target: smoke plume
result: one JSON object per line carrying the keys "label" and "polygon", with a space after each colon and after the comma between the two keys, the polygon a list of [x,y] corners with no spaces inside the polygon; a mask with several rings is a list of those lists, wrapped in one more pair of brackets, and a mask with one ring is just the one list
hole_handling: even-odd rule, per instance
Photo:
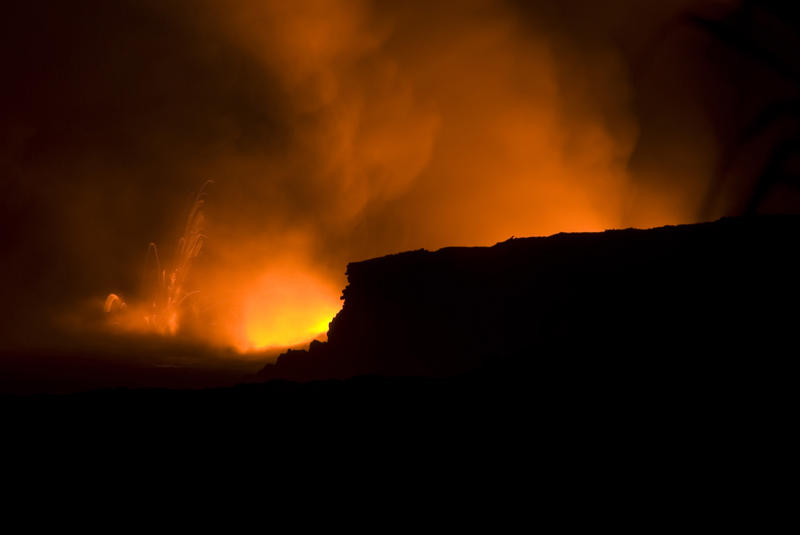
{"label": "smoke plume", "polygon": [[[715,146],[710,130],[696,125],[681,169],[652,170],[684,138],[657,128],[664,117],[651,111],[664,95],[652,89],[654,75],[637,73],[632,67],[662,23],[699,2],[668,2],[647,11],[635,2],[521,2],[478,0],[447,2],[345,0],[193,2],[79,0],[74,2],[26,2],[10,8],[3,24],[2,54],[8,81],[2,88],[0,146],[4,271],[16,317],[5,325],[19,344],[33,344],[46,323],[104,298],[109,291],[134,297],[140,290],[144,257],[151,240],[168,252],[176,243],[194,194],[207,179],[215,180],[206,195],[207,235],[190,281],[204,296],[200,314],[206,326],[194,329],[217,343],[235,345],[243,333],[235,328],[259,299],[274,300],[281,281],[318,290],[327,307],[343,285],[346,262],[409,249],[491,244],[510,237],[693,221]],[[645,58],[681,57],[681,48],[670,40]],[[736,5],[712,3],[716,11],[732,10]],[[679,44],[696,39],[678,35]]]}

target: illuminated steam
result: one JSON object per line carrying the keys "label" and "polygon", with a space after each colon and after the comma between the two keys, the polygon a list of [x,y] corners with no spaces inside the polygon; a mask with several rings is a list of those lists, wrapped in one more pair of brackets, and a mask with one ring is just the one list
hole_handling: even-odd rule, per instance
{"label": "illuminated steam", "polygon": [[[226,123],[212,149],[179,158],[180,167],[226,177],[215,186],[213,206],[209,207],[214,237],[205,245],[206,259],[192,271],[205,300],[214,306],[195,334],[219,344],[255,348],[304,342],[322,332],[339,306],[338,295],[346,262],[408,249],[454,245],[488,245],[511,236],[618,228],[622,222],[622,202],[629,179],[625,166],[636,139],[636,123],[628,107],[628,92],[621,58],[609,49],[592,51],[585,57],[572,57],[570,51],[559,52],[564,36],[539,34],[521,23],[512,5],[482,0],[467,0],[455,8],[399,3],[387,6],[365,1],[317,0],[309,2],[268,1],[208,4],[208,19],[200,18],[198,27],[223,39],[273,81],[276,91],[259,102],[280,126],[280,144],[258,135],[258,128]],[[186,277],[202,241],[191,217],[174,265],[163,271],[148,303],[145,325],[159,333],[177,333],[187,292]],[[664,214],[654,214],[644,225],[663,222]],[[563,61],[575,72],[565,72]]]}
{"label": "illuminated steam", "polygon": [[[192,2],[78,0],[70,3],[52,2],[44,11],[20,5],[12,30],[19,46],[5,47],[10,83],[4,87],[0,169],[5,177],[2,222],[15,238],[7,275],[22,288],[11,296],[24,323],[43,317],[61,318],[92,298],[114,324],[133,331],[183,335],[212,345],[241,348],[269,347],[317,336],[338,309],[346,263],[404,250],[459,245],[488,245],[515,236],[688,222],[703,185],[696,182],[700,160],[706,163],[710,136],[693,134],[692,123],[671,136],[703,153],[688,161],[661,155],[649,159],[640,150],[643,134],[628,58],[616,38],[636,46],[639,31],[647,32],[692,2],[678,0],[651,5],[630,0],[608,2],[483,0],[447,2],[348,0],[200,0]],[[219,177],[207,206],[199,196],[186,221],[177,215],[202,176]],[[143,286],[141,248],[146,243],[173,243],[183,233],[172,257],[152,247]],[[662,178],[648,163],[671,161],[679,171]],[[647,147],[670,145],[648,133]]]}

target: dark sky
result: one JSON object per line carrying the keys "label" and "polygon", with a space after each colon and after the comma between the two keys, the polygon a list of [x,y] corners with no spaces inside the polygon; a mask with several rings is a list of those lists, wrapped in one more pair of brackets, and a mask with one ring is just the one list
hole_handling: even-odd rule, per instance
{"label": "dark sky", "polygon": [[208,240],[195,283],[218,295],[235,293],[277,259],[289,259],[341,286],[346,262],[413,248],[494,243],[510,236],[697,221],[743,211],[775,145],[797,133],[795,115],[783,112],[748,139],[744,133],[766,111],[798,97],[797,17],[768,2],[671,1],[555,2],[385,2],[317,0],[308,2],[31,0],[6,4],[0,26],[3,83],[0,87],[0,254],[5,304],[0,345],[37,344],[69,310],[79,310],[111,291],[135,293],[148,243],[155,240],[166,250],[176,240],[193,194],[207,178],[215,181],[208,194]]}

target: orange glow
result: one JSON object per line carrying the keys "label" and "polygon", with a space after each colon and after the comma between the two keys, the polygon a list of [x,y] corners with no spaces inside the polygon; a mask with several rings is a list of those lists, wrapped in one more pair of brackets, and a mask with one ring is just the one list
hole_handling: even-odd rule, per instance
{"label": "orange glow", "polygon": [[243,349],[266,349],[274,347],[288,347],[308,342],[327,332],[329,323],[341,307],[337,290],[319,278],[307,272],[286,267],[272,270],[264,275],[252,293],[247,296],[244,306],[244,333]]}
{"label": "orange glow", "polygon": [[[135,248],[155,239],[166,246],[162,260],[154,246],[145,264],[146,283],[137,296],[133,284],[108,296],[105,305],[107,323],[118,330],[179,337],[245,352],[304,344],[325,333],[339,308],[346,263],[406,250],[464,245],[491,245],[510,237],[685,222],[691,219],[691,203],[652,189],[650,180],[638,188],[628,168],[639,135],[624,59],[615,49],[573,50],[570,40],[524,25],[511,5],[489,0],[464,0],[456,10],[443,6],[420,9],[403,2],[385,8],[369,0],[210,2],[191,24],[212,25],[193,33],[218,40],[197,56],[198,68],[217,66],[217,52],[231,54],[237,76],[209,76],[198,101],[218,95],[222,100],[201,113],[203,135],[186,143],[188,151],[157,142],[156,161],[174,181],[158,191],[174,192],[206,175],[217,179],[205,206],[203,194],[196,199],[173,256],[168,241],[123,222],[146,217],[138,212],[105,214],[120,227],[137,232]],[[176,197],[148,196],[146,210],[174,212]],[[99,211],[76,204],[69,222]],[[142,265],[115,265],[112,257],[109,269],[139,271]],[[104,195],[86,196],[106,211]],[[94,255],[101,245],[89,244],[81,258]],[[105,238],[116,246],[117,234]]]}

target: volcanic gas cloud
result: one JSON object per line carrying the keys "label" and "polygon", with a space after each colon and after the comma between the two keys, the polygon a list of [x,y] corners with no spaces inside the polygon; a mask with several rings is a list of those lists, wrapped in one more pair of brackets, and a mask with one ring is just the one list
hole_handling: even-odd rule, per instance
{"label": "volcanic gas cloud", "polygon": [[[19,199],[5,214],[13,228],[27,228],[25,243],[15,248],[21,318],[46,316],[80,329],[75,310],[107,308],[112,328],[174,335],[241,350],[300,344],[323,334],[339,307],[346,263],[402,250],[459,245],[489,245],[509,237],[681,222],[696,219],[696,199],[664,192],[663,182],[638,180],[630,165],[644,126],[637,116],[630,50],[644,42],[640,35],[692,2],[670,2],[646,12],[634,2],[530,2],[471,0],[440,2],[345,0],[191,2],[79,0],[47,3],[47,9],[18,8],[14,15],[36,29],[31,35],[10,28],[19,54],[8,61],[18,81],[10,90],[2,163],[10,179],[4,196]],[[707,164],[705,155],[680,176],[689,181]],[[195,196],[209,176],[215,181]]]}

